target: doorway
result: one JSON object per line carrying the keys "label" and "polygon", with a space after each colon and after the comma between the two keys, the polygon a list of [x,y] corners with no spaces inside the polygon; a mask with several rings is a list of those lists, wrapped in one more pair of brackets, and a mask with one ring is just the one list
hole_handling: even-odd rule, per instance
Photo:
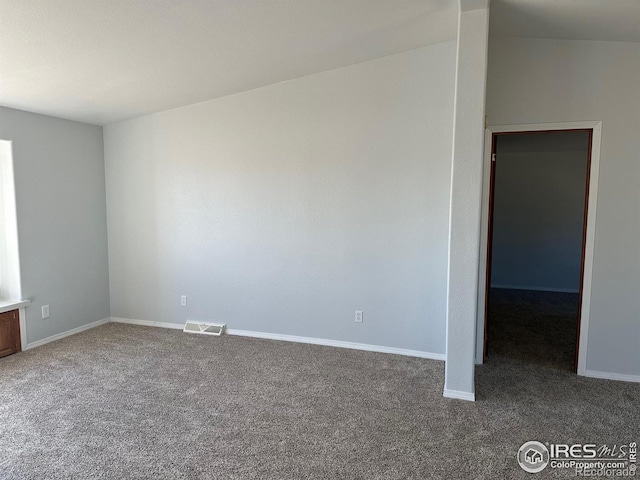
{"label": "doorway", "polygon": [[479,313],[482,317],[482,362],[494,356],[578,371],[581,344],[586,347],[586,328],[581,338],[585,306],[589,304],[592,248],[593,212],[589,212],[593,167],[594,128],[568,128],[565,124],[561,129],[520,129],[490,132],[490,163],[488,167],[488,188],[484,216],[486,258],[481,263]]}

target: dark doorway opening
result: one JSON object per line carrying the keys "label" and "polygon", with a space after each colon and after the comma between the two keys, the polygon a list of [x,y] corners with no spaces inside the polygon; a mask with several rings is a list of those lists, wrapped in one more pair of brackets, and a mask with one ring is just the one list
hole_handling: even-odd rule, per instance
{"label": "dark doorway opening", "polygon": [[492,135],[492,156],[490,189],[485,310],[485,333],[484,352],[485,362],[495,356],[576,371],[577,365],[584,263],[589,180],[591,157],[592,129],[498,133]]}

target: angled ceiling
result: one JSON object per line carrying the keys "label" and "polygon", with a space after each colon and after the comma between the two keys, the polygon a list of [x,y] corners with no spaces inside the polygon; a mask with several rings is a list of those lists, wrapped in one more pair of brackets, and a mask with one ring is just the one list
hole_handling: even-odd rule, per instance
{"label": "angled ceiling", "polygon": [[585,40],[640,42],[640,0],[491,0],[490,31],[492,36],[522,37]]}
{"label": "angled ceiling", "polygon": [[450,0],[56,0],[0,0],[0,105],[97,124],[104,124],[174,107],[190,104],[411,49],[428,44],[455,38],[457,21],[457,3]]}
{"label": "angled ceiling", "polygon": [[[456,0],[43,0],[0,0],[0,105],[101,125],[166,109],[190,104],[455,38],[458,4]],[[640,0],[493,0],[491,4],[491,36],[515,36],[640,42]]]}

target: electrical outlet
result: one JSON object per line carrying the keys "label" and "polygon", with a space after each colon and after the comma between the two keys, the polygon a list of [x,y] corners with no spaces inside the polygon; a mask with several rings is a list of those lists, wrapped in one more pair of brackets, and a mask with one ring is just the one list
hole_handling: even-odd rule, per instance
{"label": "electrical outlet", "polygon": [[355,322],[360,323],[364,322],[363,321],[363,311],[355,311]]}
{"label": "electrical outlet", "polygon": [[45,319],[50,317],[49,305],[45,305],[41,307],[42,317],[42,319]]}
{"label": "electrical outlet", "polygon": [[186,307],[187,305],[187,297],[186,295],[182,295],[180,300],[180,304],[182,307]]}

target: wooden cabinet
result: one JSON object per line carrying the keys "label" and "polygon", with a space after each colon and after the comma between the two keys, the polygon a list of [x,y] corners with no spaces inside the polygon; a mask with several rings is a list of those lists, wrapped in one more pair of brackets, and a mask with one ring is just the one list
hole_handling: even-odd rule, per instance
{"label": "wooden cabinet", "polygon": [[14,310],[0,314],[0,357],[2,357],[16,353],[21,351],[20,329],[19,318],[19,310]]}

